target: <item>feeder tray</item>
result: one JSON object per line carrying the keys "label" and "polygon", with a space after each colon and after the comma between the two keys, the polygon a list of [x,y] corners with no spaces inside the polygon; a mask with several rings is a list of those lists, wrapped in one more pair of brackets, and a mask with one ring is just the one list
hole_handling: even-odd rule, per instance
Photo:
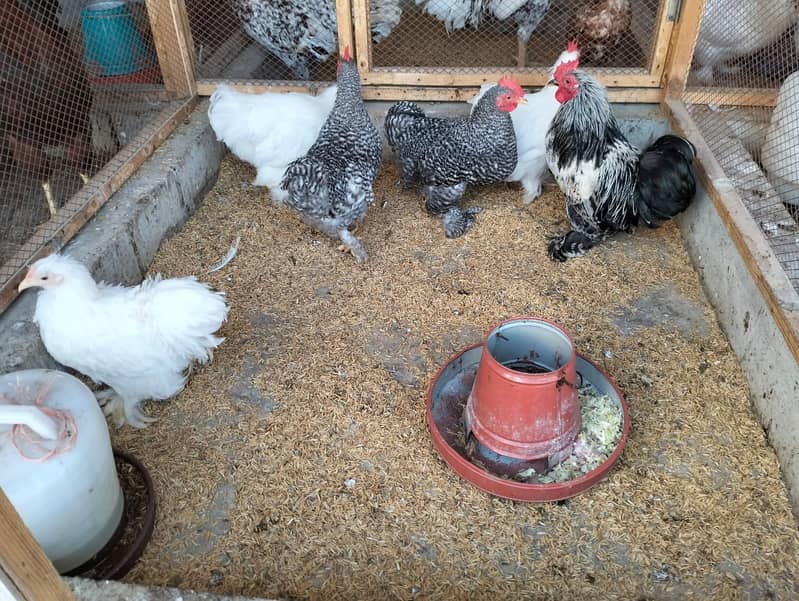
{"label": "feeder tray", "polygon": [[508,477],[528,467],[541,471],[541,462],[525,462],[493,452],[475,440],[468,441],[464,430],[463,413],[475,379],[483,350],[482,343],[468,348],[451,358],[438,372],[430,385],[427,396],[427,420],[435,448],[450,467],[468,482],[493,495],[518,501],[533,502],[547,502],[565,499],[583,492],[604,478],[621,454],[628,435],[630,420],[626,403],[621,392],[598,366],[578,353],[576,357],[576,370],[583,384],[590,384],[601,394],[607,395],[621,406],[623,417],[622,432],[616,447],[606,461],[594,469],[572,480],[549,483],[529,483],[512,480]]}
{"label": "feeder tray", "polygon": [[123,513],[119,525],[108,543],[92,558],[64,575],[81,577],[98,580],[121,579],[127,574],[142,554],[153,533],[156,513],[156,505],[154,484],[148,471],[137,457],[114,448],[114,455],[124,499]]}

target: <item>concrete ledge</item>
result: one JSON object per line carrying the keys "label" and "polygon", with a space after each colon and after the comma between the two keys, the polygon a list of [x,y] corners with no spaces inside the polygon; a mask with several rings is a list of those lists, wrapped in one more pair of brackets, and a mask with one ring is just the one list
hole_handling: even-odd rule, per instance
{"label": "concrete ledge", "polygon": [[[95,278],[117,283],[133,284],[140,281],[154,257],[162,240],[178,229],[194,211],[216,179],[225,148],[216,138],[207,121],[207,100],[200,103],[189,119],[177,129],[66,246],[64,250],[88,266]],[[56,363],[50,358],[40,340],[37,327],[32,321],[37,291],[31,290],[22,294],[0,317],[0,373],[29,368],[57,368]]]}
{"label": "concrete ledge", "polygon": [[191,591],[172,588],[149,587],[137,585],[126,584],[114,581],[99,581],[77,578],[66,578],[65,580],[78,601],[266,601],[268,600],[236,596],[220,596],[208,593],[199,593]]}

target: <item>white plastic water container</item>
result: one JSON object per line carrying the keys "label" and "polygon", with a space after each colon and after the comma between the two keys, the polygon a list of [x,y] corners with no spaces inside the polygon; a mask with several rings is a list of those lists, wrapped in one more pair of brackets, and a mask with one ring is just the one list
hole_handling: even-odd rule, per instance
{"label": "white plastic water container", "polygon": [[[63,372],[52,370],[36,369],[15,372],[0,376],[0,486],[34,537],[60,573],[68,572],[90,559],[109,541],[120,523],[124,505],[106,421],[93,393],[79,380]],[[55,416],[43,412],[36,403],[61,412]]]}

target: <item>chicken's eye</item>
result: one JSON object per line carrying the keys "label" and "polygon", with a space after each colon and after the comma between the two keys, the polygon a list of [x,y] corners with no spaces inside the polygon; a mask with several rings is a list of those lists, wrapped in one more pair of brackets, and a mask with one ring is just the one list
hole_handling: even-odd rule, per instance
{"label": "chicken's eye", "polygon": [[48,277],[50,276],[41,276],[40,280],[44,281],[48,280]]}

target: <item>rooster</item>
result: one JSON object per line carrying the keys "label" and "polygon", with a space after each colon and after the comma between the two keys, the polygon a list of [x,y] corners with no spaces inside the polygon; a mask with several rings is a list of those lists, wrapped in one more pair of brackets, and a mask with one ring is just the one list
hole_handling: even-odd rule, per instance
{"label": "rooster", "polygon": [[554,81],[558,87],[555,98],[561,104],[546,135],[546,153],[548,165],[565,196],[571,231],[549,240],[548,253],[553,260],[563,261],[581,255],[613,233],[629,230],[641,221],[651,228],[685,210],[693,199],[696,187],[693,160],[696,154],[694,146],[688,140],[672,135],[661,136],[642,153],[624,137],[612,112],[604,87],[584,72],[576,69],[576,64],[566,62],[555,70]]}
{"label": "rooster", "polygon": [[[518,159],[515,169],[505,180],[511,182],[519,181],[524,191],[523,202],[529,204],[542,193],[542,179],[548,171],[545,148],[545,137],[551,121],[561,104],[555,99],[556,86],[548,85],[537,92],[524,95],[527,105],[521,105],[511,113],[511,117],[516,137]],[[576,43],[572,42],[556,61],[551,73],[561,64],[568,61],[578,64],[579,54]],[[484,84],[477,95],[468,101],[473,107],[487,90],[497,84]]]}
{"label": "rooster", "polygon": [[237,157],[253,165],[258,172],[252,185],[268,187],[274,202],[285,202],[288,193],[279,186],[289,163],[304,155],[315,141],[333,106],[336,96],[336,86],[330,86],[316,96],[300,93],[276,93],[250,94],[237,92],[228,86],[220,85],[211,97],[208,113],[210,123],[219,140],[224,142]]}
{"label": "rooster", "polygon": [[19,286],[19,291],[33,287],[43,288],[37,298],[34,321],[38,324],[42,340],[49,354],[57,361],[88,376],[93,380],[110,386],[110,390],[98,394],[98,400],[105,401],[104,410],[120,426],[126,422],[141,429],[154,420],[143,413],[140,404],[147,399],[163,400],[178,394],[186,384],[186,371],[194,361],[206,362],[223,339],[214,335],[226,318],[228,310],[222,293],[214,292],[193,277],[164,279],[157,275],[134,287],[127,287],[96,283],[85,266],[68,255],[54,254],[34,263]]}
{"label": "rooster", "polygon": [[359,264],[367,261],[367,254],[360,240],[349,231],[350,226],[359,224],[365,216],[368,206],[374,202],[373,185],[382,155],[382,144],[378,131],[370,119],[360,94],[360,80],[358,71],[347,47],[338,65],[337,88],[335,103],[316,140],[306,154],[288,165],[280,187],[288,193],[285,203],[298,212],[303,222],[332,238],[341,240],[343,249],[351,252]]}
{"label": "rooster", "polygon": [[[234,10],[247,34],[282,61],[298,80],[311,80],[311,61],[324,62],[336,52],[338,46],[336,10],[335,0],[231,0]],[[378,43],[388,36],[401,19],[400,0],[371,0],[370,5],[370,20],[373,42]]]}
{"label": "rooster", "polygon": [[460,237],[473,225],[479,208],[461,210],[458,205],[468,185],[484,185],[503,181],[512,173],[517,163],[517,144],[510,113],[521,103],[526,103],[522,88],[512,78],[503,78],[476,103],[470,116],[457,118],[439,118],[427,117],[419,106],[412,102],[402,101],[392,106],[386,114],[385,127],[387,140],[399,159],[402,185],[421,184],[427,211],[435,215],[443,215],[444,231],[446,238]]}

